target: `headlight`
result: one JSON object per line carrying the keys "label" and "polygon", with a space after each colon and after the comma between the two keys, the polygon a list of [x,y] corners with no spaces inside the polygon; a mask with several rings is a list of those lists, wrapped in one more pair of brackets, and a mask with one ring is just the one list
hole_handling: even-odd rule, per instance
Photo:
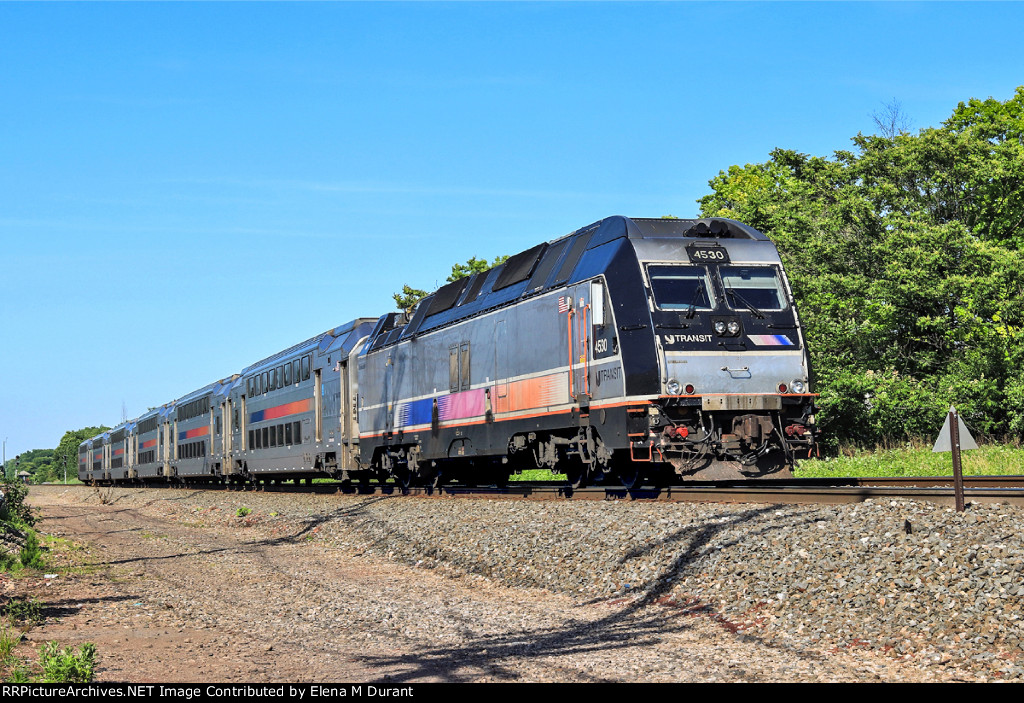
{"label": "headlight", "polygon": [[734,320],[729,322],[727,326],[728,332],[732,335],[738,335],[740,331],[740,326],[739,322]]}
{"label": "headlight", "polygon": [[791,389],[793,393],[797,394],[801,394],[805,393],[807,388],[805,382],[801,380],[793,380],[791,383]]}
{"label": "headlight", "polygon": [[679,382],[675,379],[670,379],[666,384],[666,389],[670,395],[679,395],[681,391],[681,386]]}
{"label": "headlight", "polygon": [[719,321],[714,322],[714,328],[715,332],[719,335],[723,335],[727,330],[727,324],[723,321],[719,320]]}

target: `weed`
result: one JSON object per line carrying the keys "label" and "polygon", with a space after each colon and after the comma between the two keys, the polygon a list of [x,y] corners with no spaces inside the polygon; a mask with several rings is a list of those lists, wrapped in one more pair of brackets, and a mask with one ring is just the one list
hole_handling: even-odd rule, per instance
{"label": "weed", "polygon": [[250,508],[244,506],[237,509],[236,514],[237,517],[244,517],[248,515],[252,512]]}
{"label": "weed", "polygon": [[94,674],[96,648],[93,643],[85,643],[75,652],[72,647],[59,648],[57,642],[51,641],[46,643],[40,653],[40,664],[43,670],[42,683],[88,683],[92,681]]}
{"label": "weed", "polygon": [[35,515],[33,509],[25,503],[28,493],[28,487],[19,480],[10,480],[2,479],[0,483],[0,493],[3,498],[0,502],[0,521],[23,526],[32,526],[35,521]]}
{"label": "weed", "polygon": [[24,684],[33,682],[29,674],[27,667],[23,664],[15,663],[12,668],[8,676],[4,679],[4,683]]}
{"label": "weed", "polygon": [[94,486],[94,491],[100,503],[104,505],[110,504],[114,502],[113,495],[113,486],[102,487],[98,486]]}
{"label": "weed", "polygon": [[8,627],[5,623],[0,623],[0,661],[7,662],[13,651],[24,635],[18,630]]}
{"label": "weed", "polygon": [[26,536],[25,543],[20,552],[19,559],[22,566],[28,568],[43,569],[45,565],[42,558],[42,549],[39,543],[39,539],[33,530],[28,530]]}
{"label": "weed", "polygon": [[5,541],[21,545],[17,552],[12,551],[0,554],[0,571],[16,572],[26,568],[44,569],[45,565],[42,556],[45,549],[40,545],[39,538],[35,532],[23,524],[17,525],[10,523],[0,523],[0,534],[6,535]]}
{"label": "weed", "polygon": [[43,621],[42,608],[42,603],[36,597],[29,600],[15,598],[8,603],[5,609],[5,613],[12,622],[19,623],[37,624]]}

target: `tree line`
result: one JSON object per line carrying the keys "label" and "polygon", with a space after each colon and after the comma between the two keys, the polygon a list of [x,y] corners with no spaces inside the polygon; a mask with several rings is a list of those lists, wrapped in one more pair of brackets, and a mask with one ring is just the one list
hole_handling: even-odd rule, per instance
{"label": "tree line", "polygon": [[29,481],[34,484],[63,482],[66,476],[69,481],[76,480],[78,473],[78,447],[85,440],[107,431],[110,428],[103,427],[90,427],[65,432],[56,449],[36,449],[22,453],[15,459],[8,459],[3,468],[5,477],[13,480],[19,472],[27,472],[30,476]]}

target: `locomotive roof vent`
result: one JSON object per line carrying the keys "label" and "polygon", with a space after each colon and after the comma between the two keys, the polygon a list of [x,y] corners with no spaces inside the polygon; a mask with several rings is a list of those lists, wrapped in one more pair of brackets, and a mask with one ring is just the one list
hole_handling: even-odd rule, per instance
{"label": "locomotive roof vent", "polygon": [[704,221],[699,221],[685,232],[685,236],[694,237],[708,237],[725,238],[733,236],[729,224],[721,220],[715,219],[708,224]]}
{"label": "locomotive roof vent", "polygon": [[668,218],[655,219],[650,218],[633,218],[632,222],[641,238],[671,238],[675,237],[753,240],[768,240],[765,235],[752,227],[734,220],[723,218],[682,219]]}

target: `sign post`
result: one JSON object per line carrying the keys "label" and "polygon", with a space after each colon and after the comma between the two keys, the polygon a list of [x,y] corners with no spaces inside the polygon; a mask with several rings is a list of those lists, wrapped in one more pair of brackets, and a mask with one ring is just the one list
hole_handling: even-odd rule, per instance
{"label": "sign post", "polygon": [[932,451],[936,453],[950,451],[952,456],[954,487],[956,509],[959,513],[964,511],[963,483],[961,463],[961,450],[978,449],[977,445],[955,408],[951,406],[949,413],[936,441]]}

